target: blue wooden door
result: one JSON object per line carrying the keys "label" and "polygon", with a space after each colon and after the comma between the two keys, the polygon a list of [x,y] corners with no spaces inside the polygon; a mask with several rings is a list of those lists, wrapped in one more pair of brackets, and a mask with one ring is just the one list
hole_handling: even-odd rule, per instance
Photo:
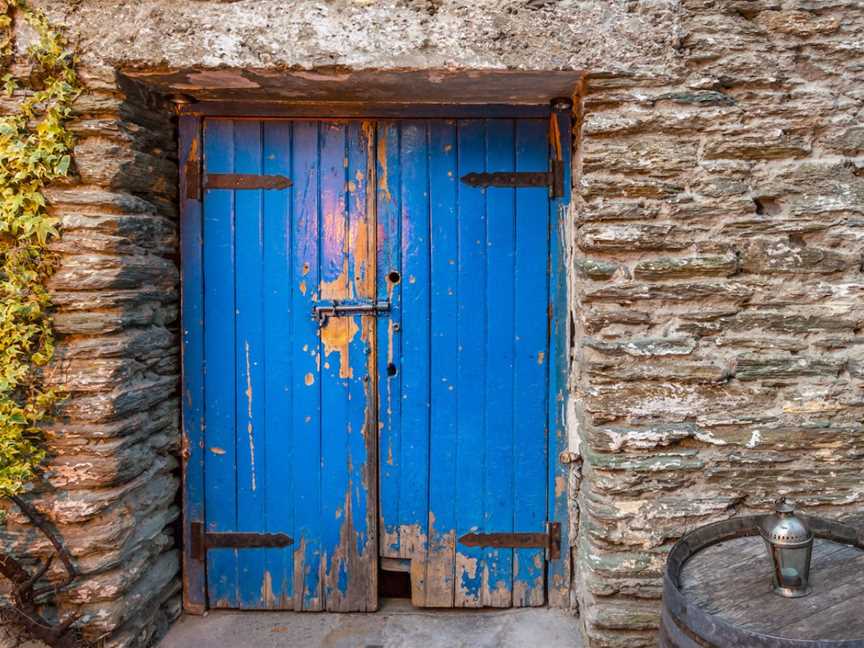
{"label": "blue wooden door", "polygon": [[550,205],[548,188],[474,188],[459,181],[467,173],[547,170],[549,163],[548,119],[490,119],[381,122],[378,128],[378,220],[380,229],[378,291],[393,303],[389,317],[379,319],[381,556],[404,561],[410,570],[413,604],[434,607],[533,606],[544,604],[546,564],[543,548],[467,547],[458,540],[468,533],[543,532],[547,518],[547,406],[550,288]]}
{"label": "blue wooden door", "polygon": [[[374,195],[368,188],[374,141],[374,127],[360,122],[268,121],[207,119],[204,124],[203,282],[204,286],[205,512],[207,533],[283,533],[294,543],[286,548],[212,548],[207,551],[208,603],[216,607],[354,611],[376,609],[377,552],[375,490],[375,385],[370,376],[375,330],[371,316],[316,318],[315,307],[337,300],[363,300],[375,294],[374,209],[368,208]],[[225,174],[284,176],[294,184],[287,189],[207,189]]]}
{"label": "blue wooden door", "polygon": [[468,172],[545,171],[550,161],[547,119],[335,121],[209,119],[204,120],[203,208],[204,504],[207,601],[213,607],[351,611],[376,609],[379,558],[410,570],[413,603],[433,607],[528,606],[544,604],[548,574],[544,548],[469,546],[460,541],[466,534],[543,533],[549,511],[548,412],[551,218],[548,188],[476,188],[459,181]]}

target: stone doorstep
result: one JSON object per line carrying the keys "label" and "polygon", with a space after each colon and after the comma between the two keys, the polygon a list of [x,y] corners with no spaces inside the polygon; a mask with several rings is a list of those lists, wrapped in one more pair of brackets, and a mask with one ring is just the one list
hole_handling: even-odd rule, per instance
{"label": "stone doorstep", "polygon": [[334,613],[318,614],[270,611],[212,611],[203,616],[183,616],[174,624],[158,648],[240,648],[245,646],[291,648],[444,648],[524,648],[528,646],[541,646],[545,648],[582,648],[578,619],[565,611],[546,608],[531,608],[496,610],[434,610],[413,608],[406,599],[385,599],[380,610],[374,613]]}

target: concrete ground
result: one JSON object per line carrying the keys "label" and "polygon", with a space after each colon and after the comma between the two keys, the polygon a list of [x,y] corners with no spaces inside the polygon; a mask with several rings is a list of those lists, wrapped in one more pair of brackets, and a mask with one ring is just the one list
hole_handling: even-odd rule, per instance
{"label": "concrete ground", "polygon": [[564,611],[543,608],[499,610],[424,610],[413,608],[407,600],[391,599],[384,601],[380,612],[365,614],[215,611],[199,617],[183,616],[172,628],[160,644],[160,648],[502,648],[578,648],[582,647],[576,618]]}

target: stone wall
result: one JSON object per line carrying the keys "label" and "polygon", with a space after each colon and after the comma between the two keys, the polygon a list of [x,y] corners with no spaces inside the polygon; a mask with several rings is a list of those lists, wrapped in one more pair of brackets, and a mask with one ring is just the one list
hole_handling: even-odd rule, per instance
{"label": "stone wall", "polygon": [[574,292],[577,341],[573,390],[585,472],[577,502],[581,511],[577,585],[583,622],[592,647],[654,646],[665,552],[682,532],[702,524],[768,507],[775,493],[789,494],[807,509],[834,513],[864,506],[864,391],[864,278],[861,271],[864,234],[864,39],[864,7],[859,1],[736,1],[686,0],[682,4],[680,54],[683,70],[659,77],[592,75],[587,82],[582,107]]}
{"label": "stone wall", "polygon": [[[98,75],[81,70],[89,91],[78,100],[72,127],[76,135],[75,172],[66,185],[52,188],[48,194],[53,210],[62,220],[63,238],[53,246],[60,257],[60,266],[52,281],[58,349],[50,380],[68,393],[59,420],[46,431],[50,452],[45,481],[27,496],[56,527],[84,576],[57,598],[61,617],[74,612],[83,618],[86,638],[105,646],[145,646],[180,613],[179,557],[174,526],[179,514],[177,503],[178,400],[177,179],[175,128],[169,109],[132,84],[119,82],[113,73]],[[26,524],[16,508],[7,504],[8,523],[0,529],[0,540],[18,555],[45,558],[53,552],[45,538]],[[65,573],[57,560],[48,576],[62,577]],[[0,645],[17,645],[12,635],[0,638]]]}

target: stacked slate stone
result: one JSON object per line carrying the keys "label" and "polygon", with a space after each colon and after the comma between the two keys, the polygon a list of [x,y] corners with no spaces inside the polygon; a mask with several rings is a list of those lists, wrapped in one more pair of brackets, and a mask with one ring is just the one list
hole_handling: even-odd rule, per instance
{"label": "stacked slate stone", "polygon": [[581,105],[574,292],[575,344],[574,400],[583,456],[576,587],[589,646],[615,647],[655,646],[662,569],[669,546],[683,532],[703,524],[767,507],[778,488],[808,510],[835,515],[864,503],[860,465],[864,454],[864,367],[862,247],[864,236],[864,42],[864,7],[858,2],[683,0],[679,20],[680,38],[676,60],[663,77],[590,76]]}
{"label": "stacked slate stone", "polygon": [[[60,255],[59,268],[51,283],[56,308],[55,323],[59,343],[49,380],[68,393],[59,418],[46,432],[51,457],[46,465],[46,484],[27,496],[58,530],[84,576],[56,598],[62,616],[75,612],[85,621],[85,637],[106,646],[145,646],[180,613],[179,556],[174,526],[178,514],[178,372],[177,171],[175,129],[169,110],[129,83],[117,85],[114,72],[81,71],[89,92],[77,101],[74,123],[76,176],[47,192],[54,213],[61,217],[63,236],[53,247]],[[22,557],[45,558],[53,552],[46,539],[9,504],[7,525],[0,527],[0,543]],[[58,560],[50,572],[58,579],[65,575]]]}

